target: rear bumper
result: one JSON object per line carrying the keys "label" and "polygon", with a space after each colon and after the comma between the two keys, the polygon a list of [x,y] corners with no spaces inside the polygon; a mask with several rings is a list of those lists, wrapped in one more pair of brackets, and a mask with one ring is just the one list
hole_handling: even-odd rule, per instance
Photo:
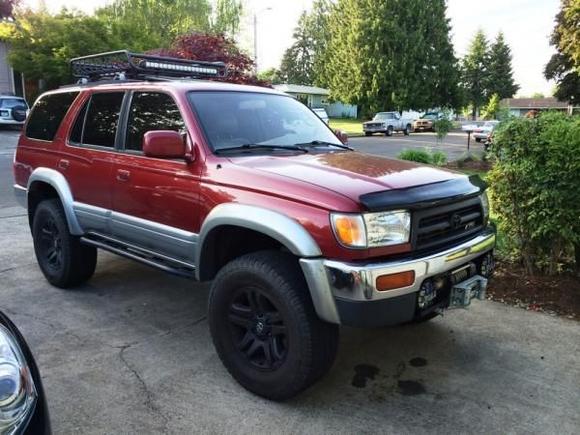
{"label": "rear bumper", "polygon": [[19,126],[23,126],[25,122],[23,121],[16,121],[12,119],[2,118],[0,118],[0,125],[8,125]]}
{"label": "rear bumper", "polygon": [[[354,326],[377,326],[403,323],[425,314],[425,310],[431,310],[445,306],[446,300],[439,300],[427,308],[418,310],[417,299],[423,282],[432,277],[438,277],[469,263],[478,261],[495,247],[495,229],[490,227],[472,239],[460,245],[428,256],[406,260],[370,264],[346,263],[323,259],[301,259],[300,263],[307,281],[317,313],[322,319],[332,323]],[[386,291],[378,291],[375,284],[378,276],[413,270],[415,278],[413,283],[409,286]]]}

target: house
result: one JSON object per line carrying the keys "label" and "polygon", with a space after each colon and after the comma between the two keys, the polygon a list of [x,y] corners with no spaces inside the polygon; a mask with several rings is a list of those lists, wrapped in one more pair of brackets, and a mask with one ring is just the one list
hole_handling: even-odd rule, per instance
{"label": "house", "polygon": [[509,98],[501,100],[501,105],[508,108],[511,114],[515,116],[525,116],[528,112],[533,111],[555,110],[564,111],[570,114],[576,111],[580,110],[580,106],[574,106],[570,103],[558,101],[555,97],[547,97],[543,98]]}
{"label": "house", "polygon": [[23,77],[23,75],[13,70],[8,61],[8,56],[9,46],[4,42],[0,41],[0,94],[12,94],[20,96],[25,96],[25,91]]}
{"label": "house", "polygon": [[331,102],[329,99],[330,91],[326,89],[318,87],[292,84],[280,84],[272,86],[278,90],[287,93],[311,108],[324,108],[330,117],[339,118],[357,118],[357,106],[338,102]]}

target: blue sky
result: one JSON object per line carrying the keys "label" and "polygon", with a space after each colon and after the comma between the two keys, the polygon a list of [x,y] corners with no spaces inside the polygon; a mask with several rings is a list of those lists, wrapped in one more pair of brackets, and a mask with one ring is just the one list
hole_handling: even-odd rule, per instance
{"label": "blue sky", "polygon": [[[503,31],[512,50],[515,79],[521,85],[520,95],[528,95],[535,92],[551,93],[554,84],[546,81],[542,74],[543,68],[554,51],[549,45],[549,36],[554,25],[554,17],[558,10],[560,0],[488,0],[484,1],[466,0],[448,0],[448,15],[451,21],[455,50],[458,55],[463,55],[474,32],[480,27],[487,35],[489,39],[493,39],[499,30]],[[240,44],[250,52],[253,52],[253,13],[258,10],[258,53],[260,70],[278,66],[283,52],[292,42],[291,35],[301,11],[310,8],[312,0],[244,0],[246,15],[242,22],[243,31],[240,36]],[[96,7],[106,4],[108,0],[45,0],[45,4],[52,10],[57,10],[64,6],[90,12]],[[36,6],[40,0],[25,0],[26,4]]]}

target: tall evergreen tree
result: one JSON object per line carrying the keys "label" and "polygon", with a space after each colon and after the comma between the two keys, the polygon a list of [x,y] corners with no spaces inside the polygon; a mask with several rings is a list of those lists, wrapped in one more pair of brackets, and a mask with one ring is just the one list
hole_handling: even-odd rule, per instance
{"label": "tall evergreen tree", "polygon": [[472,40],[467,53],[462,60],[462,82],[464,89],[467,102],[472,105],[472,115],[474,120],[480,108],[486,101],[488,95],[487,88],[489,82],[488,65],[489,58],[488,53],[488,42],[482,30],[479,29]]}
{"label": "tall evergreen tree", "polygon": [[497,94],[500,99],[507,98],[511,98],[519,90],[519,86],[515,82],[513,76],[511,50],[505,40],[503,33],[499,32],[494,42],[491,46],[489,51],[488,70],[488,76],[487,95],[492,95]]}
{"label": "tall evergreen tree", "polygon": [[315,0],[312,6],[312,10],[308,16],[308,26],[312,42],[313,82],[316,86],[327,87],[328,83],[326,69],[328,58],[331,54],[328,50],[328,45],[330,41],[330,31],[329,24],[330,16],[332,12],[333,4],[331,0]]}
{"label": "tall evergreen tree", "polygon": [[457,73],[456,62],[449,36],[450,26],[445,14],[446,8],[444,0],[394,0],[387,2],[371,2],[367,0],[339,0],[331,15],[329,27],[331,35],[327,63],[327,76],[332,96],[346,102],[361,105],[363,113],[384,110],[426,109],[435,106],[458,106]]}
{"label": "tall evergreen tree", "polygon": [[294,84],[311,85],[313,82],[313,53],[312,40],[309,28],[309,21],[307,13],[303,12],[295,29],[293,35],[294,43],[285,52],[282,59],[280,69],[280,76],[283,81]]}

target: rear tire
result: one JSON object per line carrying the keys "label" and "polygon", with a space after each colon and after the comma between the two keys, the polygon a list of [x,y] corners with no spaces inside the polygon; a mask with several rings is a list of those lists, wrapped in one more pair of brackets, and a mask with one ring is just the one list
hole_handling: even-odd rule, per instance
{"label": "rear tire", "polygon": [[365,132],[365,136],[370,136],[373,134],[370,132]]}
{"label": "rear tire", "polygon": [[475,138],[475,140],[478,144],[479,143],[483,140],[480,138]]}
{"label": "rear tire", "polygon": [[32,231],[35,254],[41,270],[48,281],[56,287],[65,288],[74,287],[84,283],[94,274],[97,260],[97,249],[93,247],[84,245],[80,242],[80,238],[70,234],[65,214],[59,199],[43,200],[36,208],[33,220]]}
{"label": "rear tire", "polygon": [[209,301],[208,320],[213,341],[221,361],[233,377],[246,389],[260,396],[277,401],[289,399],[313,384],[329,370],[335,358],[338,344],[338,326],[320,320],[316,314],[301,270],[296,260],[292,255],[275,251],[264,251],[245,255],[233,260],[221,269],[212,285]]}

